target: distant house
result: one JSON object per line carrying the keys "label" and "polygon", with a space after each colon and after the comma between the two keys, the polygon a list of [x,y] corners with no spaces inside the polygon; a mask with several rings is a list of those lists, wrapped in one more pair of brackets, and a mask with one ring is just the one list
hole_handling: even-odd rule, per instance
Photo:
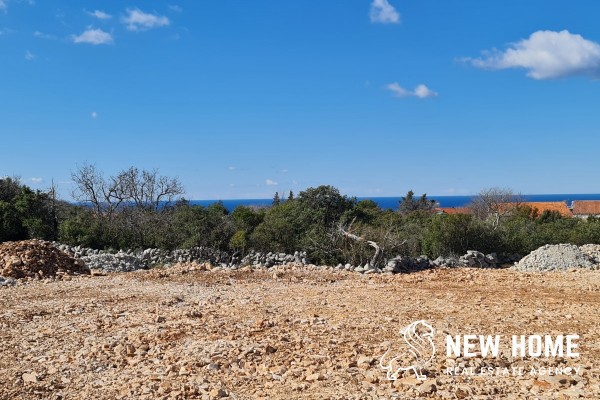
{"label": "distant house", "polygon": [[537,214],[541,216],[545,211],[552,212],[558,212],[561,216],[570,218],[573,217],[573,213],[570,210],[565,202],[521,202],[517,205],[521,207],[527,206],[534,210],[537,210]]}
{"label": "distant house", "polygon": [[444,207],[440,208],[437,208],[436,211],[439,214],[447,214],[451,215],[460,214],[471,214],[471,210],[467,207]]}
{"label": "distant house", "polygon": [[575,217],[582,218],[587,218],[590,216],[600,216],[600,201],[594,200],[589,200],[585,201],[573,201],[572,213]]}
{"label": "distant house", "polygon": [[[535,211],[536,211],[537,216],[541,216],[545,211],[552,212],[558,212],[561,216],[571,218],[573,214],[565,202],[515,202],[513,203],[501,203],[497,205],[497,214],[501,216],[511,215],[516,207],[528,207]],[[462,214],[472,214],[473,212],[471,208],[467,207],[441,207],[434,210],[438,214],[447,214],[451,215]],[[600,217],[600,201],[598,202],[598,211],[597,213]]]}

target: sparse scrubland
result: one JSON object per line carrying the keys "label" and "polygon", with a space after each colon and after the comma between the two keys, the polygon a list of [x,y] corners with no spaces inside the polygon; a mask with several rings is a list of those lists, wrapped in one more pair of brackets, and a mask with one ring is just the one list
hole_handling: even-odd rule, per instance
{"label": "sparse scrubland", "polygon": [[[432,259],[442,256],[461,255],[472,249],[487,253],[524,255],[546,244],[570,243],[577,245],[600,243],[600,220],[593,218],[585,220],[564,217],[557,213],[545,212],[540,215],[530,207],[517,205],[509,210],[501,206],[514,197],[509,191],[485,190],[470,206],[472,213],[447,215],[435,213],[435,203],[424,195],[417,197],[410,191],[395,210],[382,210],[371,200],[360,201],[340,194],[336,188],[328,186],[307,189],[282,201],[277,195],[271,208],[254,208],[240,206],[231,213],[219,203],[206,207],[192,205],[182,197],[184,190],[178,179],[161,176],[155,171],[141,171],[132,167],[114,176],[104,177],[94,166],[86,165],[72,173],[76,188],[73,194],[78,203],[70,203],[58,200],[54,191],[34,191],[13,178],[0,179],[0,241],[32,239],[36,238],[96,249],[135,249],[156,248],[168,250],[198,247],[210,248],[242,257],[250,251],[255,251],[292,254],[297,251],[306,251],[312,263],[331,265],[343,264],[362,265],[375,263],[382,267],[388,259],[399,255],[415,257],[425,255]],[[376,243],[378,250],[368,243]]]}

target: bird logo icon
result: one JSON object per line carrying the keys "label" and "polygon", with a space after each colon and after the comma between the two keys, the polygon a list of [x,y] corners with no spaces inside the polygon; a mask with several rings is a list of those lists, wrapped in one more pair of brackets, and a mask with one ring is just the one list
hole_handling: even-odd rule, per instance
{"label": "bird logo icon", "polygon": [[397,380],[399,372],[412,370],[418,380],[426,380],[427,378],[422,371],[424,367],[432,361],[435,353],[435,346],[433,342],[434,328],[423,320],[419,320],[412,323],[400,331],[403,335],[404,342],[399,344],[398,348],[390,347],[383,355],[380,359],[380,366],[386,373],[388,380]]}

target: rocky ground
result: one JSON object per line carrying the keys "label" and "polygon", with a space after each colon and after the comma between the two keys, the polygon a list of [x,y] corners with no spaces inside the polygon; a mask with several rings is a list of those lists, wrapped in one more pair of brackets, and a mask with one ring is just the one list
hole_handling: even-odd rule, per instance
{"label": "rocky ground", "polygon": [[[597,312],[600,301],[600,274],[596,271],[580,270],[568,272],[533,273],[502,269],[433,269],[407,274],[362,274],[302,267],[205,271],[206,267],[188,264],[167,269],[89,276],[66,276],[59,280],[36,280],[0,288],[0,399],[259,399],[402,399],[425,398],[456,399],[545,399],[600,398],[600,317]],[[445,334],[490,334],[494,335],[579,334],[579,359],[514,359],[508,354],[492,359],[446,357]],[[426,369],[427,381],[418,382],[410,372],[402,373],[397,381],[388,381],[378,359],[389,348],[399,344],[401,328],[418,319],[427,320],[435,329],[434,341],[437,349],[434,360]],[[448,367],[483,367],[524,367],[523,376],[452,376],[446,374]],[[531,367],[581,367],[578,374],[530,375]]]}

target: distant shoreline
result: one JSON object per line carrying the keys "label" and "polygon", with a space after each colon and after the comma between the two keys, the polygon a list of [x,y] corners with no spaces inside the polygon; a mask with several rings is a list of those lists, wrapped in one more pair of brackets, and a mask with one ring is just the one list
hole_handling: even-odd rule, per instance
{"label": "distant shoreline", "polygon": [[[600,200],[600,194],[528,194],[520,195],[524,201],[533,202],[550,202],[565,201],[569,207],[572,201],[587,200]],[[272,206],[272,199],[229,199],[227,200],[189,200],[192,205],[208,206],[220,201],[229,211],[233,211],[237,206],[264,207]],[[440,207],[463,207],[469,204],[476,195],[460,196],[428,196],[429,199],[435,200],[439,203]],[[384,209],[396,209],[402,197],[398,196],[396,197],[357,197],[358,201],[365,200],[373,200],[380,207]]]}

